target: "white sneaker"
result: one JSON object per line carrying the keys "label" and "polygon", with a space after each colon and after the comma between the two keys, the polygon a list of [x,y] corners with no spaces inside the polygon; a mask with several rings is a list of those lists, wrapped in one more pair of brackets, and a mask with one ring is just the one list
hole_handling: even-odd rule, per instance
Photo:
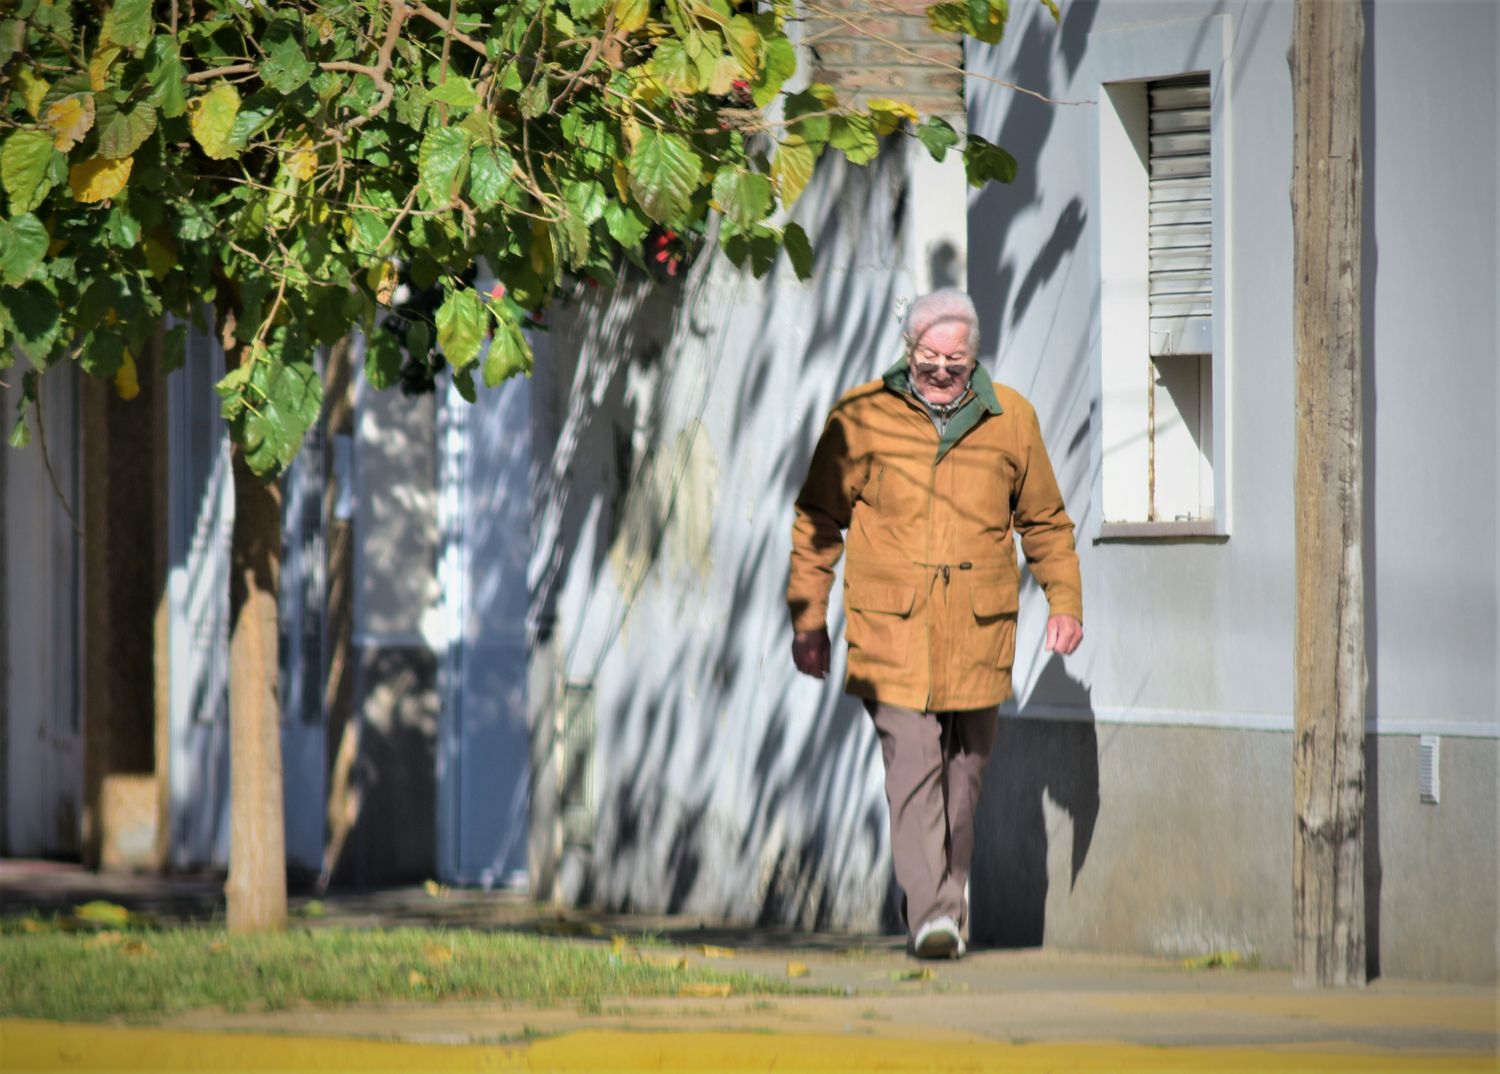
{"label": "white sneaker", "polygon": [[965,946],[957,924],[952,917],[944,915],[927,922],[917,931],[913,946],[913,952],[918,959],[954,959],[962,957],[965,951]]}

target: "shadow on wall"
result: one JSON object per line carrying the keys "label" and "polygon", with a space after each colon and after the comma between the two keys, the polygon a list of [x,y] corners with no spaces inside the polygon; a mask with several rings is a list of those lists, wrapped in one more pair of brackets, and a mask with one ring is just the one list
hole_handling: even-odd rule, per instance
{"label": "shadow on wall", "polygon": [[[1019,716],[1002,715],[976,820],[976,844],[971,885],[971,932],[976,945],[1007,947],[1039,946],[1044,942],[1050,850],[1059,837],[1070,838],[1068,854],[1070,888],[1077,880],[1089,852],[1100,805],[1098,745],[1089,689],[1069,676],[1061,657],[1051,657]],[[1046,718],[1061,708],[1076,713],[1069,719]]]}
{"label": "shadow on wall", "polygon": [[697,910],[727,919],[819,927],[877,923],[887,884],[884,802],[877,796],[879,759],[861,706],[843,695],[838,667],[821,685],[795,680],[783,594],[792,504],[829,406],[848,387],[873,378],[898,352],[899,238],[904,232],[902,154],[891,153],[862,170],[826,161],[796,215],[818,240],[812,284],[797,284],[783,260],[762,283],[721,265],[696,267],[683,288],[624,287],[610,298],[591,300],[558,333],[555,364],[539,375],[534,405],[537,541],[532,562],[532,616],[538,648],[551,646],[559,677],[598,686],[598,830],[572,898],[610,910]]}

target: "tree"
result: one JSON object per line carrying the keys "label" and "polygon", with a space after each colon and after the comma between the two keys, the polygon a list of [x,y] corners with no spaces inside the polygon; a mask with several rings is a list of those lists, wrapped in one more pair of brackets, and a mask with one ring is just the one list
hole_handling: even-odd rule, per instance
{"label": "tree", "polygon": [[1297,372],[1295,740],[1294,773],[1294,971],[1299,984],[1363,985],[1366,977],[1363,879],[1364,725],[1366,683],[1362,557],[1361,254],[1360,66],[1364,37],[1362,5],[1353,1],[1297,0],[1292,64],[1295,120],[1292,196],[1295,258],[1295,331]]}
{"label": "tree", "polygon": [[[276,684],[276,585],[279,566],[280,477],[321,410],[322,386],[311,355],[359,328],[367,339],[364,374],[377,389],[393,384],[409,366],[446,367],[464,397],[531,368],[525,327],[571,277],[606,283],[666,232],[701,234],[715,212],[723,252],[763,275],[783,248],[800,277],[812,271],[809,239],[795,223],[778,224],[830,146],[858,165],[876,156],[880,137],[905,128],[939,159],[960,140],[949,124],[890,99],[847,108],[826,84],[784,95],[797,55],[785,31],[793,0],[450,0],[442,11],[419,1],[116,0],[104,10],[63,0],[20,0],[0,25],[0,178],[7,212],[0,225],[0,369],[29,360],[12,444],[26,444],[39,375],[68,360],[132,393],[136,358],[167,316],[166,369],[183,364],[186,324],[212,321],[228,360],[217,390],[232,438],[236,503],[231,618],[232,829],[229,924],[237,930],[280,926],[285,912]],[[1004,28],[1008,0],[964,0],[928,9],[934,26],[996,42]],[[971,135],[961,149],[972,182],[1011,177],[1016,163],[1001,149]],[[390,313],[399,284],[436,295],[431,319]],[[499,284],[482,294],[469,283],[481,258]]]}

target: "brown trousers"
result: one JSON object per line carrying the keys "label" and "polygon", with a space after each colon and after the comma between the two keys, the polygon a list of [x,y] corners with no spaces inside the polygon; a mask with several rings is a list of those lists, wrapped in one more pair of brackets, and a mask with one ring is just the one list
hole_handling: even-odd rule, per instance
{"label": "brown trousers", "polygon": [[998,708],[948,713],[925,713],[871,701],[864,702],[878,733],[886,774],[885,785],[890,814],[892,856],[896,878],[905,895],[906,926],[913,937],[922,924],[944,915],[952,917],[967,936],[967,901],[965,895],[974,848],[974,817],[982,786],[983,772],[996,738]]}

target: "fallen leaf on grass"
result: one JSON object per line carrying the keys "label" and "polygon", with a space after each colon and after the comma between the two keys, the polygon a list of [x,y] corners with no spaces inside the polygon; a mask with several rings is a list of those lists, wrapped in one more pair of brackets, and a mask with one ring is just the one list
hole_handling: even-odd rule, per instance
{"label": "fallen leaf on grass", "polygon": [[448,886],[441,884],[435,880],[429,879],[423,883],[424,890],[429,897],[436,898],[445,898],[449,895],[451,890]]}
{"label": "fallen leaf on grass", "polygon": [[789,961],[786,966],[786,973],[789,978],[799,978],[807,976],[810,972],[809,967],[804,963],[797,961]]}
{"label": "fallen leaf on grass", "polygon": [[310,899],[297,910],[298,915],[307,918],[321,918],[325,917],[327,913],[325,905],[321,900],[315,899]]}
{"label": "fallen leaf on grass", "polygon": [[90,949],[109,948],[120,944],[124,939],[123,933],[115,930],[105,930],[95,934],[86,941],[84,946]]}
{"label": "fallen leaf on grass", "polygon": [[81,921],[98,925],[124,926],[130,921],[130,913],[125,907],[102,900],[94,900],[80,907],[74,912],[74,916]]}
{"label": "fallen leaf on grass", "polygon": [[1182,966],[1187,969],[1236,968],[1243,966],[1245,960],[1239,951],[1231,950],[1226,950],[1211,953],[1203,956],[1187,959],[1182,962]]}
{"label": "fallen leaf on grass", "polygon": [[924,967],[924,968],[901,971],[894,971],[891,975],[891,979],[899,982],[936,980],[937,974],[935,970]]}
{"label": "fallen leaf on grass", "polygon": [[561,936],[602,936],[604,932],[603,928],[598,923],[590,922],[571,921],[563,918],[552,921],[538,922],[537,929],[542,935]]}
{"label": "fallen leaf on grass", "polygon": [[127,940],[119,945],[119,950],[124,954],[131,956],[145,955],[151,953],[151,948],[149,944],[144,941],[138,940]]}
{"label": "fallen leaf on grass", "polygon": [[223,941],[213,941],[206,945],[209,952],[217,954],[227,950],[228,944]]}
{"label": "fallen leaf on grass", "polygon": [[672,956],[660,956],[646,955],[642,957],[647,964],[657,967],[683,971],[687,968],[688,960],[686,955]]}
{"label": "fallen leaf on grass", "polygon": [[679,991],[679,995],[685,997],[705,998],[716,997],[720,998],[730,996],[733,987],[728,983],[719,983],[697,982],[683,985]]}
{"label": "fallen leaf on grass", "polygon": [[454,957],[452,949],[445,945],[436,943],[429,943],[424,946],[424,955],[429,963],[437,965],[452,961]]}
{"label": "fallen leaf on grass", "polygon": [[711,958],[730,958],[734,957],[734,950],[727,948],[703,944],[705,945],[698,945],[698,950],[704,957]]}
{"label": "fallen leaf on grass", "polygon": [[408,976],[408,982],[411,987],[419,987],[427,983],[427,978],[420,971],[412,970]]}

